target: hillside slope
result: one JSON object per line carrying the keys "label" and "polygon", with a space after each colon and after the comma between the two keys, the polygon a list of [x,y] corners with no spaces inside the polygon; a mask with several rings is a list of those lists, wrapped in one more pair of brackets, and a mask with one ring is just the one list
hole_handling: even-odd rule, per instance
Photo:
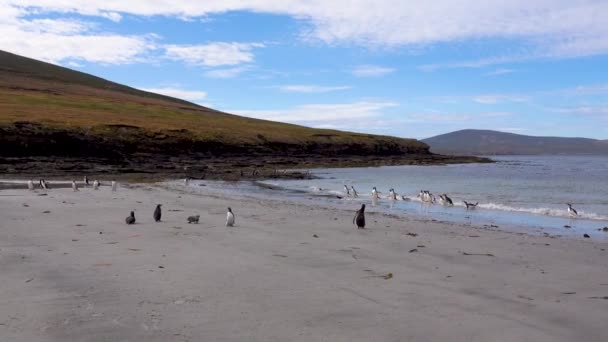
{"label": "hillside slope", "polygon": [[[304,159],[311,165],[315,159],[321,164],[336,164],[340,159],[383,158],[388,156],[410,162],[450,162],[451,159],[431,154],[427,145],[417,140],[312,128],[276,122],[247,118],[221,112],[185,101],[139,90],[84,73],[2,51],[0,51],[0,145],[0,172],[3,165],[20,165],[24,158],[35,157],[34,161],[38,162],[47,158],[54,163],[73,157],[87,161],[103,159],[102,164],[113,163],[148,170],[153,167],[174,168],[186,164],[197,164],[197,161],[230,157],[242,165],[256,165],[272,163],[279,165],[300,165]],[[174,160],[167,166],[167,160]],[[16,170],[11,166],[5,169]]]}
{"label": "hillside slope", "polygon": [[544,137],[530,136],[487,130],[480,130],[466,129],[421,140],[429,145],[433,153],[458,154],[489,155],[559,155],[608,154],[608,141],[583,138]]}

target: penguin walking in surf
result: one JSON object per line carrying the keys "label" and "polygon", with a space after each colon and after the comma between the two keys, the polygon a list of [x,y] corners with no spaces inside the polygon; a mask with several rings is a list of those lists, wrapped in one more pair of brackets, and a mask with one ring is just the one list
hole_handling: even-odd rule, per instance
{"label": "penguin walking in surf", "polygon": [[87,176],[85,174],[84,179],[84,186],[86,187],[90,185],[89,182],[89,180]]}
{"label": "penguin walking in surf", "polygon": [[570,217],[576,217],[578,216],[578,212],[574,209],[570,203],[567,203],[568,207],[567,210]]}
{"label": "penguin walking in surf", "polygon": [[73,180],[72,183],[72,190],[75,192],[79,191],[78,186],[75,180]]}
{"label": "penguin walking in surf", "polygon": [[94,180],[93,185],[93,189],[95,190],[99,190],[100,182],[98,180]]}
{"label": "penguin walking in surf", "polygon": [[376,187],[373,187],[372,192],[372,199],[376,199],[375,200],[379,199],[379,194],[381,194],[377,191]]}
{"label": "penguin walking in surf", "polygon": [[235,222],[235,216],[231,208],[229,206],[227,209],[226,225],[227,227],[231,227],[234,226]]}
{"label": "penguin walking in surf", "polygon": [[444,205],[453,206],[453,202],[451,198],[446,194],[440,194],[440,198],[442,202]]}
{"label": "penguin walking in surf", "polygon": [[389,191],[389,199],[393,200],[397,200],[397,195],[392,187]]}
{"label": "penguin walking in surf", "polygon": [[135,218],[134,211],[131,211],[130,216],[128,216],[125,220],[126,224],[129,225],[134,224],[136,220]]}
{"label": "penguin walking in surf", "polygon": [[47,190],[48,188],[48,184],[44,179],[40,179],[39,182],[41,190],[42,189]]}
{"label": "penguin walking in surf", "polygon": [[347,185],[344,185],[345,192],[347,197],[350,197],[351,195],[350,190]]}
{"label": "penguin walking in surf", "polygon": [[467,210],[472,209],[476,209],[476,208],[478,204],[478,202],[474,203],[474,204],[470,202],[464,201],[463,202],[465,205]]}
{"label": "penguin walking in surf", "polygon": [[117,182],[113,180],[111,182],[111,188],[113,192],[117,191]]}
{"label": "penguin walking in surf", "polygon": [[354,187],[355,186],[351,186],[352,196],[355,198],[359,197],[358,196],[358,194]]}
{"label": "penguin walking in surf", "polygon": [[27,182],[27,186],[30,191],[33,191],[34,189],[34,184],[32,180],[31,179]]}
{"label": "penguin walking in surf", "polygon": [[153,217],[156,222],[160,222],[161,220],[161,214],[162,216],[161,209],[161,204],[157,204],[157,205],[154,211],[153,216]]}
{"label": "penguin walking in surf", "polygon": [[356,211],[356,213],[353,219],[353,224],[356,224],[358,229],[364,229],[365,227],[365,213],[364,215],[365,209],[365,204],[362,204],[360,209]]}

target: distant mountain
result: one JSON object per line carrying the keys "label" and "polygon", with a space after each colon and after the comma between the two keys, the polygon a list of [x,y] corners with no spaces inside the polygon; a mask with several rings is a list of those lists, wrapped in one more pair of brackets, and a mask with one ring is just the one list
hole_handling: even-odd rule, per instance
{"label": "distant mountain", "polygon": [[465,129],[421,140],[431,147],[431,152],[446,154],[500,155],[608,155],[608,140],[601,140],[581,138],[547,137],[531,136],[488,130]]}

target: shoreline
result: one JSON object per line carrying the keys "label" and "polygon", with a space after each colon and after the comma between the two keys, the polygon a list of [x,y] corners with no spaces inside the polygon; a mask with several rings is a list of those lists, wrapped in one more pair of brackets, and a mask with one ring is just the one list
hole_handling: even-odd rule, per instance
{"label": "shoreline", "polygon": [[[604,321],[608,286],[607,243],[591,240],[539,236],[407,218],[368,211],[366,229],[358,231],[351,221],[354,211],[273,199],[250,200],[213,193],[202,187],[193,190],[179,184],[122,184],[116,193],[105,187],[97,191],[87,188],[75,193],[68,189],[52,189],[43,197],[40,191],[0,190],[0,262],[3,267],[0,297],[0,336],[12,341],[101,340],[195,341],[200,340],[243,341],[319,341],[422,340],[431,341],[503,341],[524,340],[547,341],[604,341],[608,336]],[[228,205],[235,211],[237,221],[234,229],[223,226]],[[163,203],[163,220],[157,224],[151,219],[155,203]],[[123,220],[134,209],[138,223],[128,227]],[[187,215],[201,214],[200,224],[186,224]]]}

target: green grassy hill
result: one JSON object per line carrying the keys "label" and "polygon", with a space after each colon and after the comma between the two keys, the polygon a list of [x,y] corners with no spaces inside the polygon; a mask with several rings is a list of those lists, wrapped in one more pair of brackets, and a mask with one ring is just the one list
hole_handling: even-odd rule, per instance
{"label": "green grassy hill", "polygon": [[88,155],[128,152],[181,153],[255,153],[259,154],[278,153],[300,153],[326,155],[344,154],[353,155],[378,154],[395,155],[413,153],[428,153],[428,146],[418,140],[319,129],[242,117],[221,112],[181,100],[139,90],[76,71],[5,52],[0,51],[0,128],[2,144],[12,149],[3,148],[0,155]]}

